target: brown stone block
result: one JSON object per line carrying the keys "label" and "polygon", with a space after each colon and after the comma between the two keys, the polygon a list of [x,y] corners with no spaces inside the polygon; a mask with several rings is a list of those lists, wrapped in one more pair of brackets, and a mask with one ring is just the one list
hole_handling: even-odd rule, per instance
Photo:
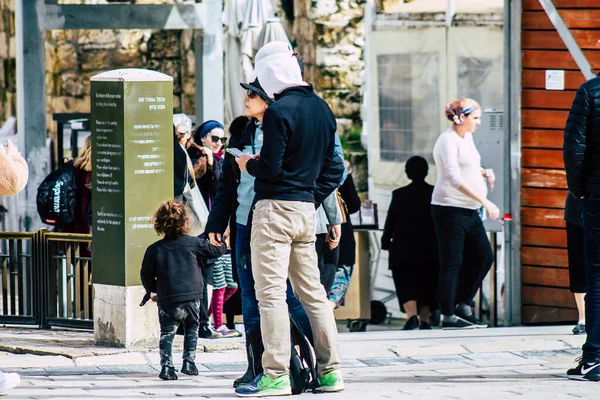
{"label": "brown stone block", "polygon": [[83,95],[84,86],[83,88],[82,78],[80,74],[75,72],[65,72],[60,77],[59,96],[66,96],[79,97]]}
{"label": "brown stone block", "polygon": [[188,76],[193,77],[195,76],[195,69],[196,65],[195,58],[195,54],[193,51],[189,50],[185,52],[185,56],[182,59],[183,65],[182,72],[184,76]]}
{"label": "brown stone block", "polygon": [[183,80],[182,89],[183,94],[194,95],[195,93],[195,78],[185,77],[181,80]]}
{"label": "brown stone block", "polygon": [[361,97],[359,91],[339,90],[324,90],[318,92],[321,96],[329,105],[336,118],[360,119],[360,107]]}
{"label": "brown stone block", "polygon": [[79,73],[80,76],[83,89],[83,95],[85,96],[89,96],[90,94],[90,78],[100,73],[105,72],[103,71],[90,71],[88,72],[83,72]]}
{"label": "brown stone block", "polygon": [[73,41],[74,34],[74,30],[52,30],[51,33],[52,39],[58,43],[65,42],[69,42]]}
{"label": "brown stone block", "polygon": [[56,48],[52,43],[46,42],[45,45],[45,66],[47,71],[55,71],[57,58],[56,49]]}
{"label": "brown stone block", "polygon": [[115,50],[111,52],[112,58],[112,68],[140,68],[144,66],[144,62],[142,54],[137,50]]}
{"label": "brown stone block", "polygon": [[87,96],[81,98],[77,98],[64,96],[52,96],[49,101],[47,108],[50,113],[62,113],[85,112],[90,112],[90,98]]}
{"label": "brown stone block", "polygon": [[70,44],[64,44],[58,46],[56,52],[56,61],[54,71],[56,73],[58,73],[69,70],[76,70],[78,67],[78,58],[77,53],[74,46]]}
{"label": "brown stone block", "polygon": [[178,95],[174,95],[173,98],[173,112],[176,113],[181,113],[181,100],[179,96]]}
{"label": "brown stone block", "polygon": [[46,72],[45,76],[46,90],[46,94],[49,95],[54,95],[56,94],[56,90],[55,75],[49,72]]}
{"label": "brown stone block", "polygon": [[181,112],[182,112],[189,115],[194,115],[195,113],[195,97],[192,95],[189,95],[185,94],[181,96],[182,102]]}
{"label": "brown stone block", "polygon": [[118,43],[118,48],[122,50],[138,50],[140,46],[144,41],[145,31],[143,30],[117,30],[115,31]]}
{"label": "brown stone block", "polygon": [[149,54],[150,58],[175,58],[180,56],[180,39],[181,31],[165,30],[161,31],[155,31],[147,42]]}
{"label": "brown stone block", "polygon": [[86,50],[105,50],[114,49],[117,43],[117,39],[115,33],[111,30],[106,29],[102,30],[87,30],[79,31],[77,42],[81,49]]}
{"label": "brown stone block", "polygon": [[93,50],[94,51],[83,51],[81,54],[81,71],[102,70],[109,69],[110,63],[109,52],[105,50],[101,50],[97,51]]}
{"label": "brown stone block", "polygon": [[149,60],[146,66],[146,68],[163,73],[172,77],[173,81],[174,93],[178,94],[181,93],[181,60]]}

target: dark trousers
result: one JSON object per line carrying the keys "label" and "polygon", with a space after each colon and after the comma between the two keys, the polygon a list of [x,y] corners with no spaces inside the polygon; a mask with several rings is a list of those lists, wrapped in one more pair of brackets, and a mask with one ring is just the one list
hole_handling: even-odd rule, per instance
{"label": "dark trousers", "polygon": [[583,360],[587,362],[598,359],[600,359],[600,198],[594,197],[586,197],[583,202],[583,223],[585,247],[585,257],[587,288],[585,299],[586,329],[587,336],[586,341],[583,346]]}
{"label": "dark trousers", "polygon": [[470,304],[493,262],[493,252],[482,222],[477,211],[463,208],[432,205],[431,211],[438,241],[439,261],[439,280],[437,294],[442,315],[453,316],[455,308],[458,303]]}
{"label": "dark trousers", "polygon": [[199,317],[201,305],[201,300],[192,300],[183,302],[163,305],[159,305],[158,309],[159,313],[159,320],[161,332],[159,345],[161,366],[172,366],[172,347],[175,334],[180,323],[183,323],[184,329],[184,344],[183,359],[191,361],[195,361],[199,324]]}
{"label": "dark trousers", "polygon": [[[236,249],[237,265],[237,270],[239,282],[239,288],[241,293],[242,311],[245,332],[248,334],[251,330],[256,330],[260,325],[260,317],[258,301],[256,297],[255,284],[251,268],[251,251],[249,246],[248,237],[249,231],[246,226],[237,223]],[[312,338],[312,331],[309,319],[307,314],[299,300],[295,296],[291,285],[288,279],[286,298],[289,312],[299,324],[307,337]]]}
{"label": "dark trousers", "polygon": [[320,280],[325,289],[326,293],[329,293],[334,282],[336,273],[339,255],[339,246],[332,250],[329,248],[329,244],[325,241],[326,237],[326,234],[317,234],[315,244],[318,259],[318,263],[320,274]]}
{"label": "dark trousers", "polygon": [[569,274],[569,281],[570,291],[573,293],[586,293],[586,288],[585,247],[584,231],[582,226],[573,224],[566,222]]}

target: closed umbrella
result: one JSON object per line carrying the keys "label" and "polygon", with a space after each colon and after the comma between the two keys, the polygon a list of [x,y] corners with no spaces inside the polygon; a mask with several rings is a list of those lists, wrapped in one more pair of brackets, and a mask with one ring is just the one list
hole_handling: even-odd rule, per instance
{"label": "closed umbrella", "polygon": [[226,28],[225,49],[225,90],[226,112],[226,119],[229,121],[242,114],[244,109],[243,99],[240,94],[239,83],[246,80],[246,72],[243,68],[241,49],[242,30],[242,26],[244,22],[248,0],[226,0],[225,7],[223,13],[223,24]]}
{"label": "closed umbrella", "polygon": [[247,79],[253,69],[253,58],[255,54],[254,46],[262,30],[265,23],[274,17],[274,13],[271,0],[248,0],[246,11],[242,27],[241,52],[243,70],[246,72]]}
{"label": "closed umbrella", "polygon": [[262,47],[268,43],[275,41],[279,41],[286,42],[291,44],[283,26],[281,23],[279,18],[269,18],[263,26],[263,27],[254,44],[255,53]]}

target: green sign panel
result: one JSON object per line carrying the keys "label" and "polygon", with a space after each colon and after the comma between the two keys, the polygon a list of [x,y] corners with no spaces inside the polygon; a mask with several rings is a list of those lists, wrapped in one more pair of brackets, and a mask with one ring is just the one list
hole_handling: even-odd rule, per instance
{"label": "green sign panel", "polygon": [[173,142],[172,119],[172,79],[164,74],[145,70],[128,69],[112,71],[91,77],[91,110],[94,165],[92,175],[93,277],[95,283],[123,286],[140,285],[139,272],[145,249],[158,238],[153,228],[151,218],[160,203],[173,198]]}

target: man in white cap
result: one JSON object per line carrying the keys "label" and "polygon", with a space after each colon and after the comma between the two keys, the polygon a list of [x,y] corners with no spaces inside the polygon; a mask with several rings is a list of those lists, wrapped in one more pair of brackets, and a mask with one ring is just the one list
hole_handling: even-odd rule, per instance
{"label": "man in white cap", "polygon": [[282,42],[271,42],[259,50],[256,56],[255,74],[268,96],[274,97],[276,101],[268,107],[263,119],[264,140],[260,155],[242,155],[237,161],[241,169],[255,177],[256,204],[254,208],[251,239],[252,255],[252,269],[260,312],[262,337],[264,349],[262,360],[264,372],[251,383],[237,388],[236,393],[240,396],[260,397],[291,394],[289,371],[290,353],[290,324],[285,297],[288,275],[297,296],[307,312],[312,326],[317,360],[319,391],[334,392],[344,390],[344,385],[340,369],[339,344],[334,316],[321,283],[315,248],[316,208],[339,185],[344,169],[343,161],[334,154],[336,121],[326,102],[314,93],[312,86],[303,81],[298,61],[289,44]]}

